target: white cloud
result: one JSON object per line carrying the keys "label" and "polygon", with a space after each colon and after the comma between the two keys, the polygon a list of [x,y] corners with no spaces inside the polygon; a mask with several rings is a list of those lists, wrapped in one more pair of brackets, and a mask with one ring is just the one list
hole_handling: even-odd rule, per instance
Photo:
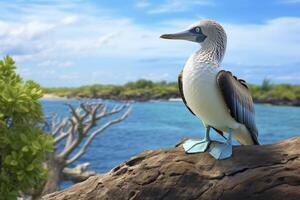
{"label": "white cloud", "polygon": [[204,6],[213,6],[214,4],[215,3],[211,0],[187,0],[183,1],[179,0],[166,0],[161,4],[148,10],[148,13],[153,14],[161,13],[174,12],[180,12],[188,10],[192,7],[195,6],[199,5]]}
{"label": "white cloud", "polygon": [[38,21],[30,21],[24,24],[21,22],[14,22],[0,21],[0,36],[6,38],[13,38],[20,39],[29,40],[33,39],[54,28],[54,25],[50,23]]}
{"label": "white cloud", "polygon": [[271,80],[275,80],[283,82],[291,82],[300,81],[300,73],[296,74],[293,74],[281,76],[273,76],[272,75]]}
{"label": "white cloud", "polygon": [[141,0],[137,1],[137,2],[135,6],[138,8],[145,8],[150,6],[152,4],[147,0]]}
{"label": "white cloud", "polygon": [[227,61],[237,63],[235,62],[244,63],[270,65],[278,64],[281,65],[300,62],[299,54],[300,50],[300,18],[285,17],[271,20],[263,24],[224,24],[228,37]]}
{"label": "white cloud", "polygon": [[[300,59],[299,55],[300,49],[300,17],[283,17],[270,20],[263,23],[242,24],[221,22],[227,34],[228,41],[227,42],[227,48],[224,62],[227,63],[247,65],[259,65],[280,66],[290,64],[300,63]],[[188,19],[181,19],[177,20],[175,19],[162,22],[163,26],[168,27],[174,32],[179,31],[187,27],[195,21]]]}
{"label": "white cloud", "polygon": [[75,23],[79,20],[78,16],[72,15],[74,16],[68,16],[62,19],[61,23],[65,25],[67,25]]}
{"label": "white cloud", "polygon": [[[187,58],[198,46],[190,42],[178,41],[170,41],[159,39],[159,34],[179,31],[193,23],[192,19],[169,19],[158,24],[145,26],[136,23],[131,19],[124,17],[116,17],[108,11],[99,11],[92,7],[73,4],[65,4],[54,7],[48,7],[41,13],[41,7],[34,5],[21,7],[20,16],[0,22],[0,55],[12,54],[20,67],[19,72],[27,78],[32,78],[45,85],[86,84],[92,82],[106,82],[124,79],[125,81],[143,76],[156,80],[165,78],[170,80]],[[236,64],[251,66],[282,66],[300,63],[300,18],[281,17],[258,24],[238,24],[222,22],[227,32],[228,38],[228,46],[223,65]],[[110,68],[118,66],[118,74]],[[209,1],[195,1],[193,3],[203,3]],[[85,64],[90,60],[95,60],[90,64]],[[151,64],[152,68],[145,69]],[[154,63],[150,60],[159,60]],[[281,82],[287,79],[281,78]],[[149,4],[150,9],[154,7]]]}
{"label": "white cloud", "polygon": [[73,62],[69,61],[62,61],[50,60],[46,60],[44,61],[43,61],[37,64],[38,67],[47,68],[53,68],[51,69],[60,68],[66,68],[71,67],[75,64]]}

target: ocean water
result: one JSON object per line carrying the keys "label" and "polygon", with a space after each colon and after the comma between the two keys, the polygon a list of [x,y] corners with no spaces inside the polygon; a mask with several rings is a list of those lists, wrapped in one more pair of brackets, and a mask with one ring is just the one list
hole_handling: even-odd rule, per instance
{"label": "ocean water", "polygon": [[[161,102],[138,102],[132,104],[133,109],[129,117],[124,121],[118,124],[112,126],[96,137],[89,147],[86,154],[81,157],[76,163],[89,162],[91,163],[90,169],[101,173],[111,170],[112,168],[133,156],[147,149],[156,149],[172,147],[184,138],[191,137],[202,137],[204,133],[204,127],[200,121],[186,109],[185,105],[181,102],[173,102],[163,101]],[[261,105],[255,105],[256,113],[256,121],[259,132],[259,141],[263,144],[272,143],[295,136],[300,136],[300,107]],[[68,108],[66,104],[79,105],[80,101],[76,100],[42,100],[43,108],[46,114],[56,113],[61,116],[68,116]],[[119,103],[112,101],[104,101],[110,107]],[[218,134],[210,132],[215,139]]]}

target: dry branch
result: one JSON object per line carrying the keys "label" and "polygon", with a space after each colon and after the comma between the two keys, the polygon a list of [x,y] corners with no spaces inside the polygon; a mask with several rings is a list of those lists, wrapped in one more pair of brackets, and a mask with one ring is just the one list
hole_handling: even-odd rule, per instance
{"label": "dry branch", "polygon": [[91,176],[97,175],[96,174],[96,172],[92,171],[88,171],[88,167],[90,166],[90,163],[83,163],[78,165],[74,168],[70,168],[66,167],[63,169],[63,176],[64,180],[70,180],[74,182],[80,182],[85,180]]}
{"label": "dry branch", "polygon": [[[54,136],[56,148],[55,152],[50,155],[47,165],[49,171],[48,175],[48,179],[41,193],[43,195],[56,191],[59,187],[59,183],[64,180],[70,180],[74,182],[77,182],[85,180],[89,177],[95,175],[96,173],[88,170],[89,163],[80,164],[73,168],[69,168],[68,166],[80,158],[88,149],[88,147],[96,136],[100,134],[106,129],[112,125],[121,122],[127,118],[131,111],[131,105],[127,104],[116,106],[109,110],[104,103],[100,102],[101,103],[82,103],[77,107],[70,105],[68,105],[71,115],[60,120],[57,115],[53,115],[52,119],[48,122],[47,126],[50,130],[50,134]],[[105,123],[99,124],[102,119],[105,119]],[[78,149],[79,145],[82,148]]]}

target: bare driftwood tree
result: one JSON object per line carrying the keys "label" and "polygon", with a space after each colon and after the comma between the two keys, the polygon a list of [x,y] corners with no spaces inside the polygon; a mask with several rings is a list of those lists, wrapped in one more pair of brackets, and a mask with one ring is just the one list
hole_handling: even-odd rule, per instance
{"label": "bare driftwood tree", "polygon": [[[95,175],[96,173],[88,170],[89,163],[82,163],[73,168],[69,168],[68,166],[76,161],[86,152],[88,147],[96,136],[112,125],[120,122],[128,116],[131,110],[131,106],[128,104],[120,105],[116,106],[109,110],[106,105],[102,103],[83,103],[78,107],[76,108],[68,104],[71,115],[63,119],[58,119],[57,115],[52,118],[47,124],[48,129],[54,138],[55,146],[55,151],[49,155],[47,163],[48,174],[48,178],[43,187],[37,194],[33,195],[33,199],[37,199],[46,194],[59,190],[59,183],[64,180],[70,180],[74,182],[79,182],[85,180],[89,177]],[[99,125],[97,122],[103,118],[107,118],[104,124]],[[119,116],[114,117],[108,117],[116,114]]]}

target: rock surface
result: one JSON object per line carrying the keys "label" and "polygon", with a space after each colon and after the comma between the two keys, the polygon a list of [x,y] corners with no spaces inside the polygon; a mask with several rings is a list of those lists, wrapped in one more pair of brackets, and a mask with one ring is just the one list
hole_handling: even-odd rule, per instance
{"label": "rock surface", "polygon": [[108,173],[101,176],[94,176],[83,182],[75,185],[63,191],[53,193],[43,197],[43,200],[80,200],[87,199],[130,200],[139,199],[143,200],[152,199],[186,200],[199,199],[203,200],[222,199],[228,199],[232,200],[239,199],[250,199],[263,200],[267,199],[278,200],[300,200],[300,137],[296,137],[275,144],[256,146],[240,146],[234,147],[232,158],[220,161],[213,158],[207,153],[185,155],[181,145],[171,149],[150,151],[146,151],[115,168]]}

